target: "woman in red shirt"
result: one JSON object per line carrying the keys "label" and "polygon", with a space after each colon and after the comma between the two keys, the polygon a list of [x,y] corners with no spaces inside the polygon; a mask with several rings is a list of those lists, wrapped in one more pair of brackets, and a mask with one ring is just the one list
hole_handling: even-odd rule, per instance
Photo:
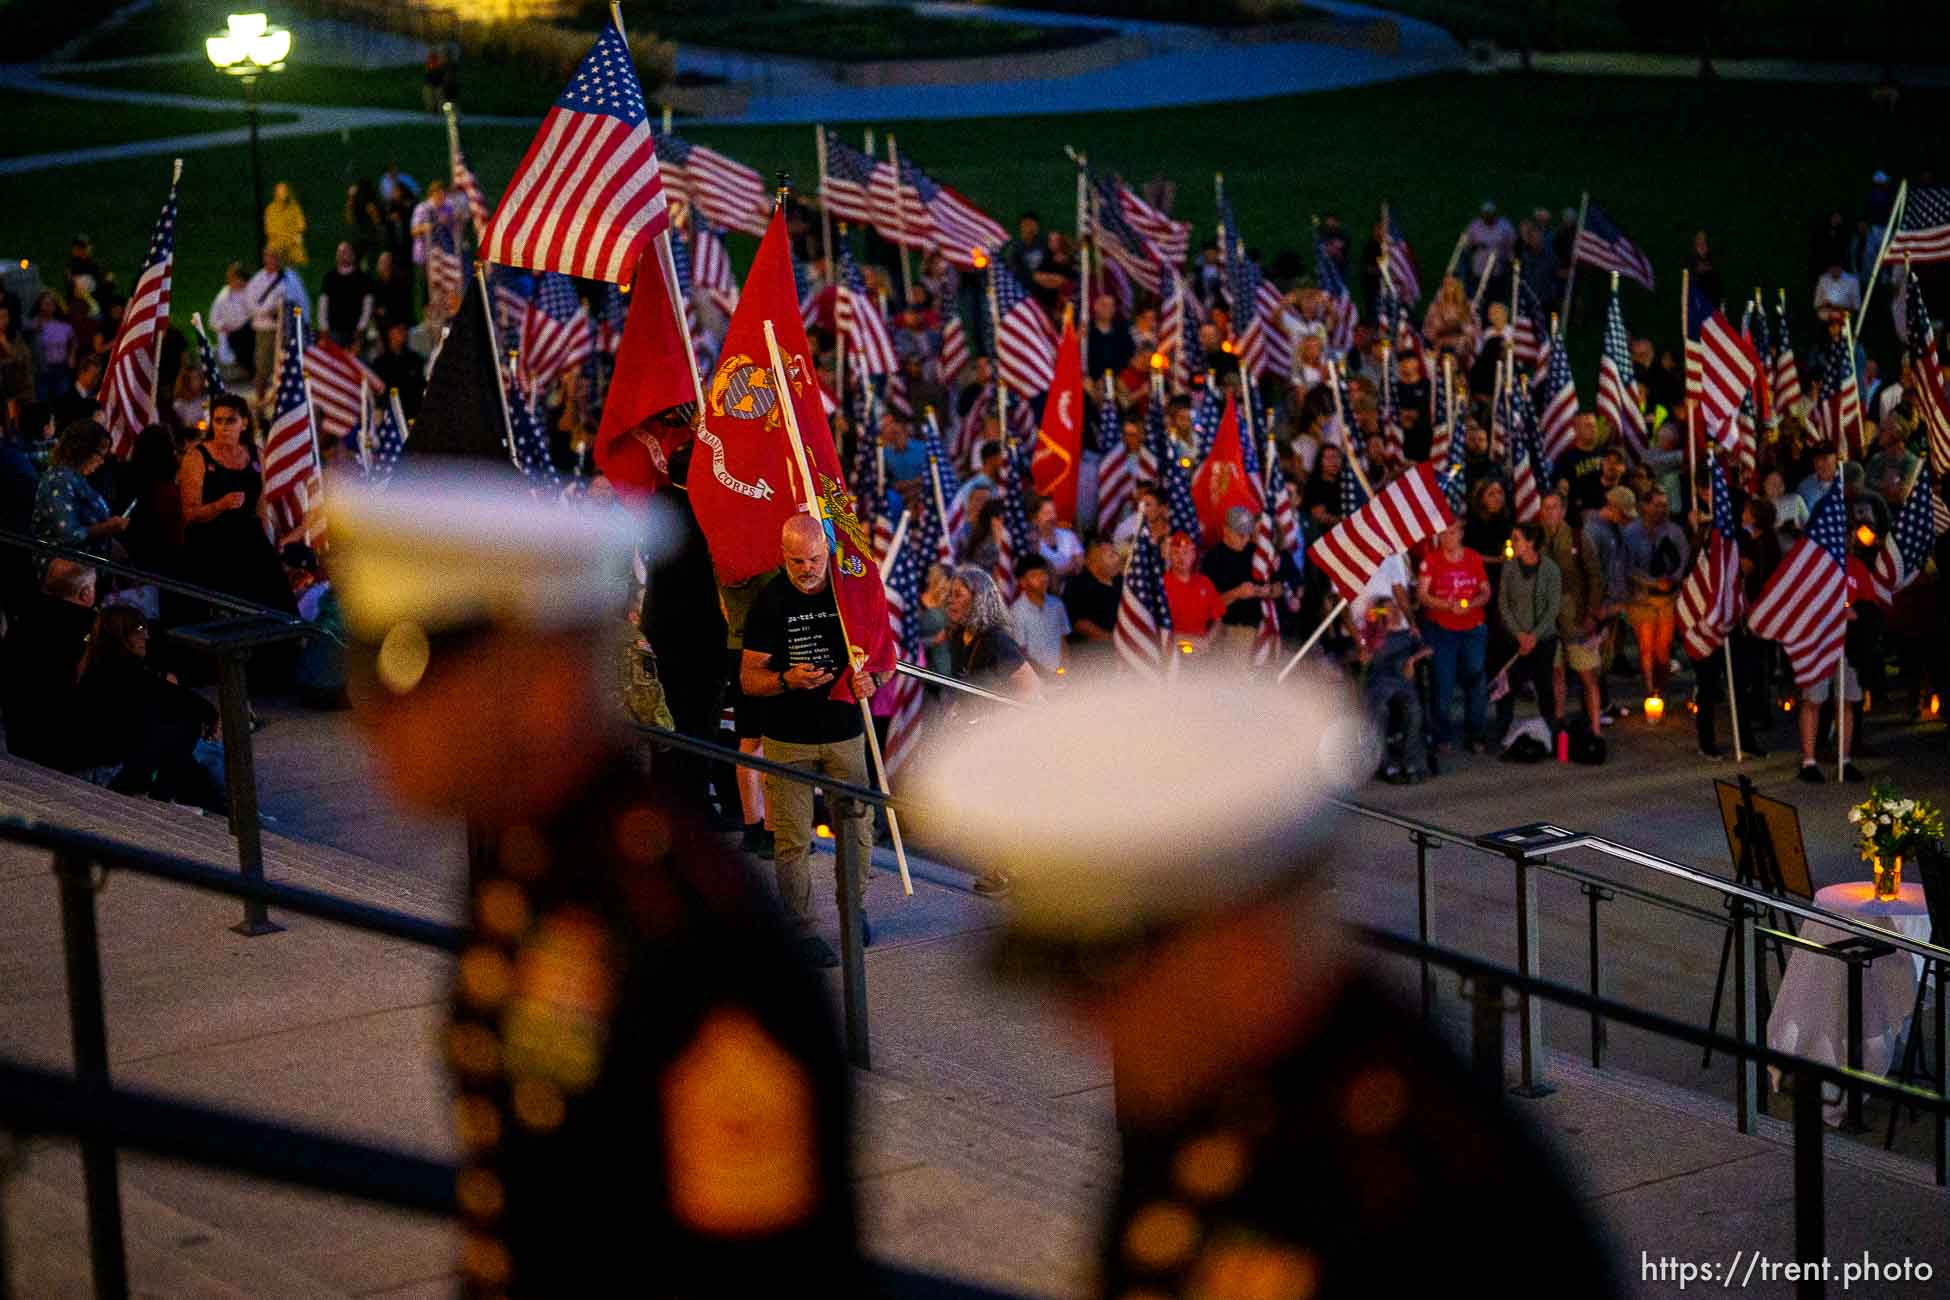
{"label": "woman in red shirt", "polygon": [[1175,639],[1201,647],[1209,630],[1226,612],[1227,605],[1220,597],[1211,579],[1196,570],[1197,549],[1187,533],[1180,531],[1172,534],[1167,543],[1169,566],[1163,584]]}
{"label": "woman in red shirt", "polygon": [[1486,748],[1487,685],[1483,676],[1487,638],[1486,618],[1490,588],[1481,556],[1463,546],[1463,524],[1457,523],[1440,533],[1437,546],[1424,558],[1418,588],[1424,615],[1424,637],[1431,648],[1434,695],[1431,705],[1431,727],[1439,748],[1446,751],[1454,745],[1450,703],[1459,682],[1464,692],[1464,735],[1469,751],[1481,754]]}

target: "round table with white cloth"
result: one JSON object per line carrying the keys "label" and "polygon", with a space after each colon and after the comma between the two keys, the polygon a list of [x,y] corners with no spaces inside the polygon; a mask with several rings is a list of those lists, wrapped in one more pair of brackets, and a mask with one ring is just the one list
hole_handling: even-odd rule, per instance
{"label": "round table with white cloth", "polygon": [[[1848,1063],[1847,963],[1840,959],[1793,949],[1767,1024],[1767,1044],[1774,1049],[1839,1066]],[[1886,1076],[1916,995],[1925,959],[1899,950],[1869,963],[1863,973],[1863,1070]],[[1872,881],[1853,881],[1828,886],[1818,891],[1813,902],[1820,909],[1852,917],[1913,940],[1929,941],[1931,928],[1921,883],[1905,880],[1894,900],[1875,900]],[[1828,944],[1851,936],[1847,931],[1803,920],[1798,936],[1812,943]],[[1841,1105],[1832,1102],[1825,1110],[1830,1123],[1840,1123]]]}

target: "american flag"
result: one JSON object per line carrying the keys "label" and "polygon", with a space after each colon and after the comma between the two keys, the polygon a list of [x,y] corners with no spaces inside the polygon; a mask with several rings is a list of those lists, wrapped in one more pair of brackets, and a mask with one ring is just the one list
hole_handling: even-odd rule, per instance
{"label": "american flag", "polygon": [[1340,493],[1339,515],[1343,520],[1352,516],[1367,502],[1367,495],[1351,456],[1346,456],[1338,478]]}
{"label": "american flag", "polygon": [[481,240],[480,255],[493,262],[617,283],[632,273],[649,242],[669,226],[666,198],[638,79],[626,43],[614,27],[605,27],[573,78],[550,109]]}
{"label": "american flag", "polygon": [[[898,166],[891,160],[876,160],[868,196],[873,208],[873,223],[884,238],[902,247],[926,249],[933,245],[933,224],[918,189],[916,169],[903,158]],[[895,152],[891,137],[889,143],[890,153]]]}
{"label": "american flag", "polygon": [[1385,254],[1388,280],[1392,282],[1396,293],[1405,304],[1414,304],[1422,298],[1418,273],[1410,244],[1403,234],[1391,211],[1386,220]]}
{"label": "american flag", "polygon": [[1798,685],[1804,689],[1832,677],[1843,653],[1846,629],[1848,521],[1843,491],[1825,492],[1811,513],[1807,531],[1772,575],[1748,615],[1748,626],[1755,636],[1779,642],[1789,658]]}
{"label": "american flag", "polygon": [[699,215],[719,226],[755,235],[763,235],[774,205],[773,196],[758,171],[705,146],[695,145],[669,133],[654,133],[655,153],[670,186],[683,196],[693,211],[694,223]]}
{"label": "american flag", "polygon": [[[1445,488],[1430,465],[1423,461],[1402,474],[1379,491],[1375,498],[1328,531],[1309,548],[1309,559],[1325,572],[1343,599],[1351,602],[1388,557],[1403,553],[1451,525],[1456,517]],[[1459,486],[1462,475],[1451,471]]]}
{"label": "american flag", "polygon": [[1314,226],[1315,272],[1317,284],[1329,301],[1328,346],[1336,354],[1345,353],[1352,344],[1356,313],[1350,291],[1338,265],[1329,252],[1317,221]]}
{"label": "american flag", "polygon": [[694,213],[691,224],[693,262],[692,271],[695,288],[702,291],[711,304],[728,318],[735,309],[739,300],[740,288],[723,239],[724,230],[701,215]]}
{"label": "american flag", "polygon": [[1221,235],[1228,297],[1231,304],[1236,350],[1244,362],[1247,374],[1255,379],[1276,366],[1289,364],[1293,347],[1283,325],[1284,299],[1276,287],[1264,276],[1259,265],[1248,256],[1228,201],[1220,200]]}
{"label": "american flag", "polygon": [[1099,251],[1150,293],[1160,293],[1164,270],[1171,265],[1162,251],[1128,220],[1119,196],[1122,185],[1112,176],[1091,177],[1088,192],[1092,219],[1091,228]]}
{"label": "american flag", "polygon": [[862,508],[862,517],[879,508],[878,503],[884,489],[879,421],[873,409],[871,388],[864,391],[854,446],[854,456],[851,477],[851,487]]}
{"label": "american flag", "polygon": [[1122,424],[1115,400],[1113,384],[1106,375],[1099,401],[1099,423],[1097,439],[1099,456],[1095,518],[1098,531],[1107,533],[1131,504],[1136,482],[1136,468],[1122,438]]}
{"label": "american flag", "polygon": [[1737,452],[1739,443],[1735,418],[1741,399],[1761,377],[1760,359],[1750,344],[1737,332],[1721,310],[1694,287],[1691,298],[1687,364],[1687,394],[1689,408],[1698,411],[1696,432],[1729,452]]}
{"label": "american flag", "polygon": [[1269,438],[1267,479],[1265,497],[1270,503],[1275,525],[1275,546],[1282,554],[1294,553],[1299,547],[1302,537],[1296,500],[1291,483],[1279,465]]}
{"label": "american flag", "polygon": [[852,353],[871,375],[885,375],[898,368],[892,341],[877,299],[868,288],[848,247],[842,242],[839,251],[839,293],[835,303],[838,328]]}
{"label": "american flag", "polygon": [[930,225],[933,245],[950,264],[962,270],[975,269],[978,254],[984,259],[1008,240],[1008,234],[1001,225],[952,188],[938,183],[903,159],[903,171],[921,201]]}
{"label": "american flag", "polygon": [[466,201],[477,245],[482,239],[491,212],[476,177],[467,164],[459,143],[457,120],[450,106],[447,113],[450,153],[450,171],[452,186]]}
{"label": "american flag", "polygon": [[[1274,584],[1278,579],[1280,567],[1277,545],[1279,526],[1274,516],[1271,495],[1262,493],[1262,507],[1257,515],[1253,540],[1252,581],[1259,584]],[[1256,629],[1250,657],[1255,666],[1269,666],[1276,659],[1280,641],[1278,611],[1274,596],[1260,598],[1260,620]]]}
{"label": "american flag", "polygon": [[1630,338],[1625,326],[1619,294],[1614,290],[1607,307],[1598,382],[1597,413],[1617,430],[1631,450],[1634,460],[1643,459],[1649,449],[1645,419],[1633,390],[1635,368],[1630,352]]}
{"label": "american flag", "polygon": [[812,275],[810,269],[795,258],[792,267],[802,323],[809,331],[815,327],[818,317],[818,300],[821,287]]}
{"label": "american flag", "polygon": [[315,417],[322,434],[344,435],[360,425],[364,417],[365,395],[384,393],[384,387],[377,374],[353,353],[325,335],[313,335],[307,323],[303,328],[309,340],[305,349],[304,366],[310,383]]}
{"label": "american flag", "polygon": [[1197,306],[1188,289],[1186,278],[1173,269],[1167,273],[1166,286],[1159,315],[1158,352],[1169,355],[1172,386],[1181,391],[1189,385],[1192,371],[1203,362],[1198,354],[1197,331]]}
{"label": "american flag", "polygon": [[1935,328],[1924,301],[1918,276],[1912,274],[1906,277],[1907,306],[1906,314],[1907,345],[1914,376],[1913,391],[1906,393],[1926,431],[1929,461],[1939,477],[1950,476],[1950,399],[1946,398],[1944,372],[1938,355]]}
{"label": "american flag", "polygon": [[1863,458],[1865,436],[1862,425],[1862,411],[1857,383],[1846,338],[1842,338],[1821,349],[1816,398],[1812,421],[1816,429],[1839,448],[1846,459]]}
{"label": "american flag", "polygon": [[920,431],[928,453],[938,466],[938,475],[944,501],[955,497],[959,494],[960,480],[947,449],[940,427],[937,413],[930,407],[924,411]]}
{"label": "american flag", "polygon": [[951,394],[956,391],[957,380],[970,361],[967,334],[959,312],[953,308],[953,304],[946,304],[949,309],[943,322],[941,350],[938,363],[939,379]]}
{"label": "american flag", "polygon": [[[912,528],[888,568],[885,583],[887,602],[893,625],[898,658],[909,663],[924,662],[925,652],[920,635],[921,594],[925,578],[928,551],[926,541]],[[922,682],[906,673],[897,673],[885,689],[893,692],[894,709],[890,720],[884,757],[888,774],[896,773],[918,749],[925,698]]]}
{"label": "american flag", "polygon": [[[486,270],[491,295],[495,342],[504,350],[520,346],[520,331],[528,310],[529,299],[534,295],[536,276],[515,268],[491,265]],[[615,322],[616,342],[620,343],[623,317],[620,308]],[[612,291],[618,287],[613,284],[607,284]]]}
{"label": "american flag", "polygon": [[1776,309],[1772,374],[1773,403],[1775,411],[1786,414],[1802,399],[1803,393],[1797,364],[1788,334],[1785,291],[1782,290]]}
{"label": "american flag", "polygon": [[994,297],[997,336],[993,350],[1001,380],[1014,392],[1025,396],[1046,393],[1053,379],[1057,336],[1035,300],[1029,298],[1012,272],[999,261],[991,261],[987,269]]}
{"label": "american flag", "polygon": [[1435,479],[1454,518],[1462,518],[1465,509],[1466,479],[1463,465],[1457,464],[1435,474]]}
{"label": "american flag", "polygon": [[1607,271],[1614,271],[1649,290],[1654,288],[1653,272],[1648,259],[1595,204],[1587,204],[1583,226],[1574,245],[1574,266],[1579,263],[1593,265]]}
{"label": "american flag", "polygon": [[1543,459],[1553,465],[1561,455],[1573,445],[1575,420],[1578,414],[1578,399],[1564,338],[1560,330],[1554,332],[1540,389],[1535,395],[1538,406],[1537,425]]}
{"label": "american flag", "polygon": [[1123,578],[1123,588],[1112,639],[1120,660],[1126,669],[1154,679],[1169,673],[1173,668],[1172,623],[1163,585],[1163,562],[1149,528],[1138,529],[1134,549]]}
{"label": "american flag", "polygon": [[930,407],[925,411],[921,431],[928,451],[930,490],[923,493],[922,520],[936,541],[939,562],[952,565],[953,550],[948,511],[953,511],[953,502],[962,502],[965,511],[965,501],[958,476],[948,455],[936,412]]}
{"label": "american flag", "polygon": [[595,346],[598,352],[613,357],[620,344],[627,316],[628,296],[618,284],[603,281],[599,286],[596,314]]}
{"label": "american flag", "polygon": [[435,221],[430,234],[426,267],[430,311],[437,307],[439,315],[450,316],[458,310],[470,272],[467,251],[458,244],[452,222],[442,218]]}
{"label": "american flag", "polygon": [[672,258],[672,266],[683,307],[686,327],[694,336],[698,330],[698,323],[693,295],[694,281],[690,243],[680,228],[673,224],[668,230],[668,240]]}
{"label": "american flag", "polygon": [[1921,575],[1934,547],[1938,530],[1934,519],[1935,491],[1932,470],[1927,462],[1920,468],[1903,504],[1896,512],[1890,532],[1873,558],[1871,569],[1871,587],[1879,602],[1887,606],[1895,594],[1908,586]]}
{"label": "american flag", "polygon": [[270,427],[265,440],[262,459],[263,493],[266,498],[277,502],[297,491],[320,469],[315,455],[312,405],[305,384],[302,310],[293,306],[281,338],[281,356]]}
{"label": "american flag", "polygon": [[1677,617],[1682,646],[1689,657],[1701,661],[1718,648],[1739,620],[1741,591],[1735,521],[1727,480],[1717,457],[1709,456],[1712,513],[1709,538],[1698,554],[1681,587],[1678,600]]}
{"label": "american flag", "polygon": [[1752,375],[1752,386],[1742,397],[1730,429],[1735,443],[1734,456],[1739,469],[1737,479],[1748,491],[1756,487],[1757,463],[1762,415],[1760,404],[1768,397],[1770,388],[1767,377],[1770,372],[1766,357],[1764,335],[1757,338],[1754,332],[1754,317],[1757,312],[1762,316],[1764,330],[1764,310],[1755,302],[1750,302],[1743,313],[1741,336],[1753,353],[1755,363]]}
{"label": "american flag", "polygon": [[1890,262],[1906,259],[1914,263],[1921,263],[1950,260],[1950,186],[1933,186],[1909,190],[1898,220],[1895,234],[1890,238],[1885,257]]}
{"label": "american flag", "polygon": [[1019,444],[1005,452],[1001,480],[997,487],[996,498],[1000,500],[1004,530],[998,542],[997,580],[1007,599],[1013,599],[1016,591],[1013,569],[1016,559],[1027,554],[1037,546],[1036,535],[1027,517],[1025,497],[1029,485],[1033,482],[1025,449]]}
{"label": "american flag", "polygon": [[[1147,443],[1157,465],[1158,485],[1164,492],[1171,531],[1182,531],[1196,540],[1200,536],[1201,528],[1190,484],[1192,466],[1191,458],[1182,454],[1170,437],[1162,407],[1154,402],[1155,413],[1147,413]],[[1197,451],[1197,455],[1202,459],[1205,451]],[[1218,408],[1215,402],[1212,408],[1216,413]],[[1216,435],[1216,414],[1213,429]]]}
{"label": "american flag", "polygon": [[[157,377],[161,339],[169,318],[175,230],[178,207],[177,179],[173,178],[167,197],[156,222],[147,254],[110,353],[100,392],[103,412],[116,454],[125,454],[132,448],[137,434],[157,419]],[[180,159],[175,168],[180,176]]]}
{"label": "american flag", "polygon": [[1120,178],[1113,177],[1113,185],[1120,213],[1129,226],[1139,232],[1157,252],[1165,265],[1172,268],[1183,266],[1189,253],[1192,228],[1191,222],[1175,221],[1146,202]]}
{"label": "american flag", "polygon": [[546,272],[540,276],[536,295],[527,305],[521,329],[520,352],[523,386],[531,393],[539,391],[565,371],[579,367],[594,351],[594,331],[572,281],[560,273]]}
{"label": "american flag", "polygon": [[1550,333],[1547,316],[1534,291],[1518,277],[1517,281],[1516,300],[1516,311],[1511,322],[1511,351],[1520,365],[1535,366],[1544,358]]}
{"label": "american flag", "polygon": [[529,482],[531,491],[536,489],[559,490],[562,485],[553,463],[547,434],[528,399],[517,383],[510,367],[505,392],[512,444],[512,452],[515,463]]}
{"label": "american flag", "polygon": [[1528,399],[1527,388],[1521,379],[1517,385],[1506,387],[1503,396],[1509,407],[1506,422],[1508,430],[1508,451],[1511,474],[1511,502],[1514,518],[1520,522],[1535,522],[1540,514],[1540,469],[1537,463],[1536,417]]}
{"label": "american flag", "polygon": [[823,206],[833,219],[873,224],[879,215],[874,200],[873,189],[876,160],[842,141],[835,131],[825,131],[824,166],[820,181],[820,196]]}
{"label": "american flag", "polygon": [[1439,466],[1445,466],[1461,440],[1456,436],[1459,431],[1453,428],[1449,420],[1450,384],[1454,368],[1452,364],[1436,366],[1431,386],[1433,412],[1430,461]]}
{"label": "american flag", "polygon": [[407,425],[400,407],[397,390],[391,390],[375,424],[370,449],[370,463],[362,468],[364,476],[372,480],[383,482],[390,477],[403,453],[407,434]]}
{"label": "american flag", "polygon": [[192,313],[193,332],[196,338],[200,365],[205,385],[206,411],[210,400],[226,391],[217,356],[205,331],[200,314]]}

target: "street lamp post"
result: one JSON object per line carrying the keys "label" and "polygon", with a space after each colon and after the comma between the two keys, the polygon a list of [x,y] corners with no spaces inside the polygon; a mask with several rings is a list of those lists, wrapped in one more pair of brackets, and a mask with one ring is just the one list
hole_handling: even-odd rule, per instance
{"label": "street lamp post", "polygon": [[261,74],[282,70],[291,48],[290,31],[271,27],[263,13],[229,14],[226,32],[206,38],[206,54],[214,67],[243,81],[248,118],[254,218],[260,252],[267,238],[264,223],[265,202],[262,183],[258,128],[259,116],[256,83]]}

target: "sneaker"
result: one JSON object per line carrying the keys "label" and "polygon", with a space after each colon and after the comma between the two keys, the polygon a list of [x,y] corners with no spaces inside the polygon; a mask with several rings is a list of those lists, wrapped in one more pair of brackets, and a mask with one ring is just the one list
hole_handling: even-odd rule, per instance
{"label": "sneaker", "polygon": [[1825,784],[1825,777],[1817,764],[1810,762],[1803,762],[1797,778],[1802,782],[1810,784]]}
{"label": "sneaker", "polygon": [[819,969],[829,969],[839,966],[839,956],[824,939],[809,930],[800,932],[795,944],[797,955],[808,966]]}
{"label": "sneaker", "polygon": [[972,886],[974,892],[979,895],[992,898],[1005,896],[1012,889],[1012,882],[1006,874],[999,872],[991,872],[978,876]]}
{"label": "sneaker", "polygon": [[1842,766],[1841,773],[1841,780],[1852,783],[1859,783],[1865,780],[1864,776],[1852,762],[1845,761]]}

